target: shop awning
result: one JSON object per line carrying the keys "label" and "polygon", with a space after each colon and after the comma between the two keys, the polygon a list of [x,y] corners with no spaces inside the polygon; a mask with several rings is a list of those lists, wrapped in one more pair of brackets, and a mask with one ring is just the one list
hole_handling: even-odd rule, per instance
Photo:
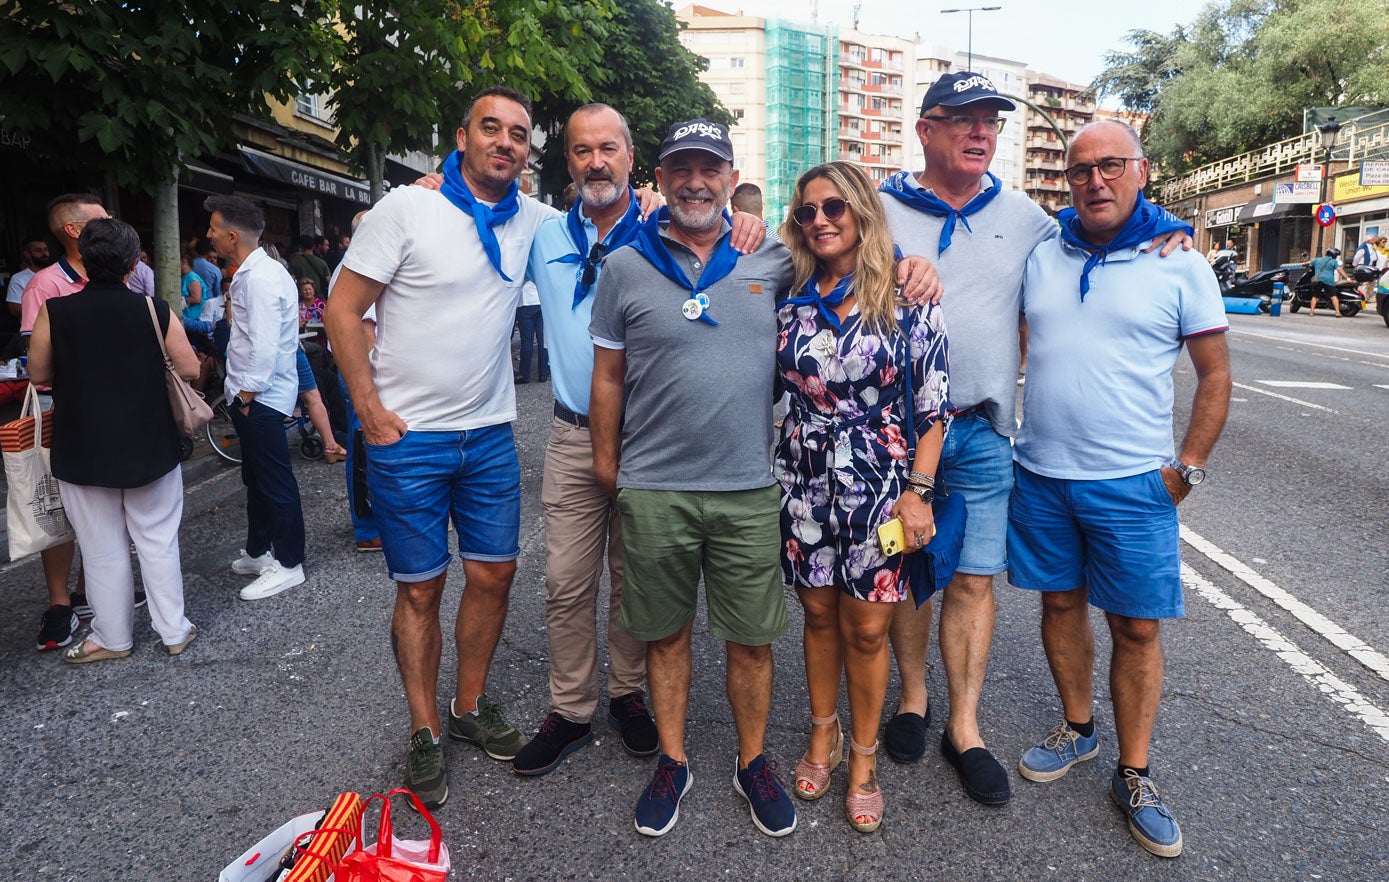
{"label": "shop awning", "polygon": [[366,184],[320,170],[300,163],[244,146],[238,146],[247,170],[268,179],[280,181],[305,190],[367,206],[371,205],[370,190]]}
{"label": "shop awning", "polygon": [[1276,203],[1269,201],[1245,204],[1242,208],[1238,218],[1240,224],[1254,223],[1281,218],[1288,215],[1299,215],[1310,216],[1313,206],[1305,203]]}
{"label": "shop awning", "polygon": [[179,186],[193,191],[214,194],[231,194],[233,189],[233,177],[191,158],[184,158],[179,171]]}

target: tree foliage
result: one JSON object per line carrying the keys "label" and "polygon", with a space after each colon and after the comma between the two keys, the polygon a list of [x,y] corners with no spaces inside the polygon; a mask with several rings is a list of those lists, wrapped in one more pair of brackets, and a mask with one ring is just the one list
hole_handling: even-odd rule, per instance
{"label": "tree foliage", "polygon": [[1118,96],[1125,107],[1152,114],[1144,133],[1149,152],[1171,170],[1180,171],[1300,134],[1304,109],[1315,107],[1385,104],[1389,99],[1389,8],[1387,0],[1216,0],[1206,6],[1189,27],[1176,27],[1169,36],[1138,30],[1127,35],[1134,51],[1108,53],[1106,70],[1093,82],[1097,94]]}
{"label": "tree foliage", "polygon": [[342,40],[332,68],[320,84],[333,94],[339,147],[367,172],[375,198],[379,198],[386,155],[433,147],[434,131],[441,130],[446,145],[452,145],[452,132],[470,95],[487,86],[505,82],[532,97],[552,96],[573,101],[586,101],[590,94],[585,71],[601,57],[614,0],[485,0],[416,0],[401,4],[376,2],[342,3],[339,11]]}
{"label": "tree foliage", "polygon": [[163,0],[159,3],[88,0],[28,0],[0,7],[0,108],[7,128],[32,137],[33,153],[60,169],[87,169],[124,187],[152,191],[169,178],[181,156],[213,153],[232,142],[231,114],[236,111],[264,111],[266,94],[284,100],[329,57],[332,41],[327,22],[332,0],[250,3],[239,0]]}
{"label": "tree foliage", "polygon": [[[592,99],[610,104],[625,116],[631,129],[636,154],[632,177],[635,186],[653,183],[657,151],[671,123],[701,117],[729,125],[734,121],[709,86],[698,79],[708,62],[686,49],[679,41],[680,25],[669,5],[658,0],[621,0],[609,26],[609,35],[600,58],[580,72],[591,83]],[[562,137],[564,121],[584,102],[560,97],[542,98],[537,117],[544,117],[547,134],[542,175],[542,190],[558,195],[569,181]]]}

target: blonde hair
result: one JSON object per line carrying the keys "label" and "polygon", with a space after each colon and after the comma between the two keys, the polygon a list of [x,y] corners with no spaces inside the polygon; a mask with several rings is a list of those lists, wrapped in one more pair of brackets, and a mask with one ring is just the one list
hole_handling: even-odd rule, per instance
{"label": "blonde hair", "polygon": [[796,183],[786,219],[780,227],[780,237],[791,252],[795,274],[793,296],[805,286],[820,265],[807,243],[801,228],[790,215],[803,204],[805,188],[814,180],[824,178],[834,186],[845,200],[857,223],[859,241],[856,246],[853,280],[849,290],[854,294],[862,322],[868,328],[879,334],[890,332],[895,326],[896,258],[886,216],[872,180],[862,169],[848,162],[838,161],[816,166],[803,174]]}

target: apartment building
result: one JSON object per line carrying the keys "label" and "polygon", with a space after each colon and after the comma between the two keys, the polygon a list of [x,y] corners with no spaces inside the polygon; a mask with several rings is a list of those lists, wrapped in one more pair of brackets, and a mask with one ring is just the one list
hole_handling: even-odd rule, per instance
{"label": "apartment building", "polygon": [[911,147],[916,144],[913,100],[916,45],[911,41],[895,37],[866,34],[852,29],[838,34],[838,158],[861,164],[878,183],[911,165]]}
{"label": "apartment building", "polygon": [[1069,189],[1062,173],[1065,166],[1065,145],[1057,129],[1063,132],[1067,141],[1082,127],[1094,119],[1097,107],[1088,87],[1070,83],[1050,75],[1028,70],[1027,96],[1031,102],[1046,111],[1046,116],[1029,107],[1026,112],[1025,168],[1023,190],[1051,214],[1069,205]]}

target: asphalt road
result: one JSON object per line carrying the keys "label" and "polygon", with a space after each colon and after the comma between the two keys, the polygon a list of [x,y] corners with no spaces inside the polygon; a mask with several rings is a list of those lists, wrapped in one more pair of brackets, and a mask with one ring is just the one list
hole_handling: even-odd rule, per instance
{"label": "asphalt road", "polygon": [[[880,762],[888,813],[880,833],[856,835],[843,819],[843,772],[822,801],[800,805],[800,827],[778,841],[757,833],[731,783],[735,738],[722,687],[722,647],[698,627],[688,746],[695,780],[673,833],[653,841],[633,831],[630,808],[652,765],[626,756],[608,731],[543,779],[522,779],[469,745],[447,745],[452,797],[438,813],[458,879],[959,879],[1383,880],[1389,877],[1389,842],[1384,835],[1389,789],[1389,691],[1384,430],[1388,423],[1389,331],[1374,314],[1343,320],[1234,316],[1230,339],[1238,385],[1229,425],[1210,465],[1211,479],[1183,505],[1188,616],[1165,625],[1166,688],[1153,749],[1154,776],[1184,828],[1186,853],[1170,862],[1138,849],[1105,792],[1116,754],[1104,675],[1097,676],[1101,757],[1046,785],[1013,777],[1014,799],[1001,810],[972,804],[934,748],[914,767]],[[243,850],[292,815],[323,809],[341,789],[375,792],[399,782],[409,732],[387,637],[393,591],[380,558],[353,552],[340,466],[298,463],[309,533],[309,582],[283,595],[253,604],[235,598],[245,580],[226,569],[242,542],[244,496],[231,469],[190,486],[182,535],[189,614],[202,633],[186,655],[170,660],[143,621],[131,659],[72,668],[31,648],[44,597],[36,559],[0,568],[0,594],[10,612],[0,627],[0,739],[8,798],[0,823],[0,878],[20,880],[210,880]],[[488,691],[517,725],[533,732],[548,710],[539,473],[548,426],[549,386],[519,386],[524,503],[521,567]],[[997,636],[981,711],[985,737],[1009,768],[1060,713],[1037,634],[1037,600],[1000,582]],[[775,647],[777,678],[768,746],[787,782],[805,740],[808,710],[799,654],[799,610],[792,601],[793,628]],[[929,678],[938,717],[927,737],[939,739],[945,684],[937,662]],[[1181,427],[1194,379],[1185,361],[1177,378]],[[444,606],[451,618],[462,584],[456,564]],[[454,651],[446,646],[442,693],[451,691]],[[421,824],[401,811],[397,826],[418,835]],[[1096,617],[1101,666],[1108,663],[1102,620]]]}

